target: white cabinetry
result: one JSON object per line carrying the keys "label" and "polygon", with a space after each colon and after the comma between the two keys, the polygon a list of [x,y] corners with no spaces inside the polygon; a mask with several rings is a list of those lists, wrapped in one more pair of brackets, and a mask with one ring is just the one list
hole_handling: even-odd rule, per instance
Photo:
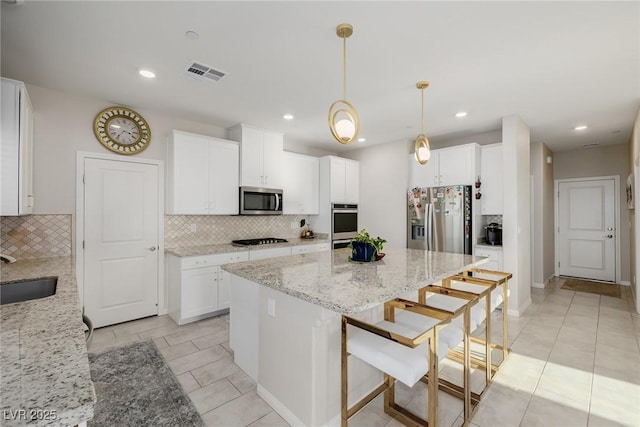
{"label": "white cabinetry", "polygon": [[321,175],[325,180],[327,176],[330,182],[329,203],[346,203],[357,204],[359,201],[359,161],[332,156],[327,156],[320,159]]}
{"label": "white cabinetry", "polygon": [[409,156],[411,176],[410,181],[410,187],[424,187],[458,185],[474,185],[479,167],[480,153],[478,144],[473,143],[458,146],[445,148],[436,150],[432,150],[430,158],[426,165],[421,165],[415,161],[414,153]]}
{"label": "white cabinetry", "polygon": [[33,109],[23,82],[1,78],[1,111],[0,168],[1,186],[0,215],[17,215],[32,214],[34,205],[33,182]]}
{"label": "white cabinetry", "polygon": [[209,316],[219,311],[230,307],[231,296],[230,283],[230,274],[220,269],[220,265],[229,263],[245,261],[249,259],[248,251],[223,254],[207,255],[181,258],[168,254],[169,304],[169,315],[180,325],[198,320]]}
{"label": "white cabinetry", "polygon": [[288,152],[283,152],[283,214],[295,214],[316,215],[319,211],[319,158]]}
{"label": "white cabinetry", "polygon": [[283,185],[282,173],[283,153],[283,134],[241,124],[229,129],[229,139],[240,142],[240,185],[245,186],[281,189]]}
{"label": "white cabinetry", "polygon": [[176,214],[212,214],[229,215],[238,214],[238,187],[239,147],[236,142],[178,131],[172,131],[169,139],[167,160],[168,176],[168,182],[167,213]]}
{"label": "white cabinetry", "polygon": [[292,256],[293,255],[318,252],[329,250],[331,246],[330,243],[319,243],[317,244],[310,244],[294,246],[291,249]]}
{"label": "white cabinetry", "polygon": [[479,268],[486,269],[490,270],[503,271],[503,252],[502,247],[498,247],[476,246],[474,255],[479,256],[486,257],[490,258],[488,262],[479,266]]}
{"label": "white cabinetry", "polygon": [[502,215],[503,211],[503,189],[502,166],[502,143],[482,146],[481,167],[481,213],[484,215]]}
{"label": "white cabinetry", "polygon": [[268,248],[262,249],[250,250],[249,256],[249,260],[252,261],[291,255],[291,247],[278,247],[276,248]]}

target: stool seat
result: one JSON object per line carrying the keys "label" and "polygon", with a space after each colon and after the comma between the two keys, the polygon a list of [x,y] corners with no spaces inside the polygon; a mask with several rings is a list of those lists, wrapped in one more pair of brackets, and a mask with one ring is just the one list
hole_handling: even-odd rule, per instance
{"label": "stool seat", "polygon": [[[427,373],[429,366],[428,346],[426,342],[414,348],[409,347],[365,331],[354,328],[349,331],[349,338],[347,344],[347,350],[350,354],[384,372],[388,374],[410,387],[414,385]],[[409,325],[396,322],[382,321],[375,324],[375,326],[409,337],[418,335],[436,325],[440,321],[418,314],[405,312],[401,314],[415,315],[423,320],[419,328],[413,328]],[[439,360],[445,359],[450,345],[439,345],[437,351]],[[447,325],[443,330],[449,329]]]}

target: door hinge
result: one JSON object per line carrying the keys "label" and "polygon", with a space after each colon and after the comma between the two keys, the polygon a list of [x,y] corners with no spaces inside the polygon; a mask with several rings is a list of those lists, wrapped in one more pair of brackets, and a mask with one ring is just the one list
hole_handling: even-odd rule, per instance
{"label": "door hinge", "polygon": [[83,239],[82,244],[82,249],[85,249],[85,242]]}
{"label": "door hinge", "polygon": [[85,176],[87,175],[83,174],[82,181],[84,185],[85,183]]}
{"label": "door hinge", "polygon": [[560,268],[560,262],[558,262],[558,268]]}

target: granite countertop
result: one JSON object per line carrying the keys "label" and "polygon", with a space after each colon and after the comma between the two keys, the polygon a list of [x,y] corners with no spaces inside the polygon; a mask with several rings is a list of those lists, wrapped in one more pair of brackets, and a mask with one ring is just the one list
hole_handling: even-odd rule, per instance
{"label": "granite countertop", "polygon": [[489,258],[458,254],[446,253],[400,248],[385,248],[386,255],[382,260],[371,263],[352,262],[348,260],[352,250],[345,248],[343,249],[223,265],[222,269],[241,277],[312,303],[343,314],[352,314],[366,310],[468,268],[485,263]]}
{"label": "granite countertop", "polygon": [[329,239],[325,237],[317,237],[313,239],[287,238],[288,242],[284,243],[275,243],[266,245],[246,246],[236,246],[230,243],[208,245],[168,248],[165,249],[165,253],[176,256],[181,257],[215,254],[266,249],[270,248],[287,247],[323,243],[330,243]]}
{"label": "granite countertop", "polygon": [[50,297],[0,306],[0,393],[2,414],[0,423],[4,426],[31,425],[55,425],[72,426],[91,419],[96,398],[91,379],[73,260],[69,257],[26,260],[1,266],[1,281],[8,281],[58,275],[56,294]]}

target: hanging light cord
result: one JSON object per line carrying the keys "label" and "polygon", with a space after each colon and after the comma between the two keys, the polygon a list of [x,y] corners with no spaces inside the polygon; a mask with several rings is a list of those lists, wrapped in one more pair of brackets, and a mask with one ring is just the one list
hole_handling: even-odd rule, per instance
{"label": "hanging light cord", "polygon": [[424,88],[422,88],[421,91],[421,134],[424,134]]}
{"label": "hanging light cord", "polygon": [[346,41],[347,37],[343,36],[343,88],[343,95],[344,93],[343,99],[346,100],[347,98],[347,94],[346,75],[346,64],[347,60],[346,49]]}

